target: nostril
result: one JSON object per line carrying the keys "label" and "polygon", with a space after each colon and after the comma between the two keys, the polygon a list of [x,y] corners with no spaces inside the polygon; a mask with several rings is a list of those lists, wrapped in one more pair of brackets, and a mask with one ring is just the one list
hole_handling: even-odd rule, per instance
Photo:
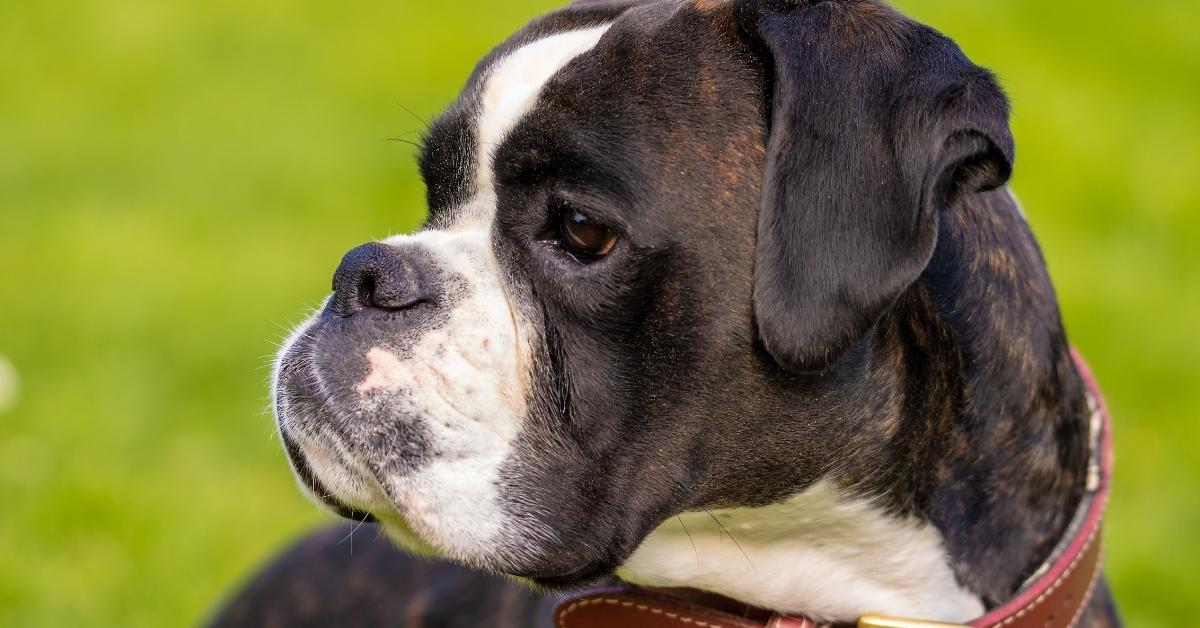
{"label": "nostril", "polygon": [[399,260],[378,277],[372,277],[369,295],[369,306],[387,310],[402,310],[411,308],[427,300],[424,287],[427,283],[419,270],[406,260]]}
{"label": "nostril", "polygon": [[376,280],[374,275],[365,273],[362,277],[357,288],[356,293],[357,301],[360,308],[365,309],[374,306],[374,297],[376,289]]}
{"label": "nostril", "polygon": [[334,275],[333,282],[334,295],[329,304],[330,311],[343,319],[366,309],[403,310],[432,301],[432,294],[437,288],[431,284],[430,277],[434,275],[428,261],[419,249],[405,248],[378,243],[371,243],[357,247],[346,254]]}

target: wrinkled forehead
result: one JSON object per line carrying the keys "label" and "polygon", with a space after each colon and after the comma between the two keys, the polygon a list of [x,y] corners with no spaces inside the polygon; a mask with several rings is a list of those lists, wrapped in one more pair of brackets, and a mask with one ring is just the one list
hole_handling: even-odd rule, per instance
{"label": "wrinkled forehead", "polygon": [[[678,11],[690,8],[689,3],[661,2],[629,6],[615,3],[583,3],[537,19],[500,45],[479,63],[458,99],[427,131],[420,168],[427,185],[432,227],[479,223],[487,220],[487,207],[494,193],[497,155],[511,138],[514,130],[536,110],[558,107],[582,122],[598,119],[597,112],[581,110],[580,97],[593,106],[598,102],[615,105],[618,100],[628,99],[638,83],[648,81],[632,67],[619,65],[634,47],[647,64],[658,46],[652,38]],[[613,81],[627,89],[614,88]]]}

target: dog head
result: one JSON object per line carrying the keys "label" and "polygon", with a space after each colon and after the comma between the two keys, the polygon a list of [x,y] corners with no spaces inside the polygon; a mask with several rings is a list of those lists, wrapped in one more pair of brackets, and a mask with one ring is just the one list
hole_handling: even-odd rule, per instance
{"label": "dog head", "polygon": [[1004,184],[1013,159],[1006,101],[990,75],[967,60],[951,40],[868,0],[582,2],[534,21],[482,60],[457,101],[429,129],[421,159],[430,215],[423,231],[354,248],[335,270],[332,295],[318,315],[300,327],[280,353],[274,386],[280,430],[296,473],[314,497],[351,518],[372,516],[413,547],[548,585],[582,583],[620,566],[655,527],[680,512],[718,506],[759,506],[779,502],[828,476],[849,453],[852,433],[871,428],[872,416],[845,410],[860,405],[862,349],[880,316],[920,277],[935,247],[940,215],[962,196]]}

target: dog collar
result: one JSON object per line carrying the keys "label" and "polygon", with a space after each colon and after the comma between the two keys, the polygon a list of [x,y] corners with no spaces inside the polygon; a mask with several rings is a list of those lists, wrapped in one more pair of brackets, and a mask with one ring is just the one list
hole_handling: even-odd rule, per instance
{"label": "dog collar", "polygon": [[[1072,347],[1072,356],[1087,386],[1090,415],[1091,456],[1088,472],[1087,489],[1064,538],[1049,560],[1028,580],[1011,600],[968,624],[941,623],[918,619],[873,615],[861,617],[856,624],[860,628],[1053,628],[1074,626],[1086,607],[1100,574],[1102,559],[1101,529],[1104,511],[1110,489],[1113,460],[1111,424],[1107,407],[1091,370],[1080,354]],[[556,607],[554,615],[556,628],[596,628],[609,627],[680,628],[685,626],[703,628],[817,628],[853,625],[824,623],[802,616],[782,615],[742,604],[719,596],[686,589],[652,589],[628,586],[589,589],[563,599]]]}

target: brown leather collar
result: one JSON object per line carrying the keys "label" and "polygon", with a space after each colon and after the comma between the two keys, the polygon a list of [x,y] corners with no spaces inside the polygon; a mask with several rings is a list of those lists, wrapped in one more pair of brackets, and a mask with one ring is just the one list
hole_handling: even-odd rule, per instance
{"label": "brown leather collar", "polygon": [[[1101,532],[1103,515],[1110,488],[1113,458],[1110,418],[1103,397],[1090,369],[1079,353],[1072,348],[1072,355],[1088,387],[1091,409],[1092,456],[1087,492],[1063,541],[1050,560],[1011,600],[968,624],[945,624],[918,619],[870,615],[860,618],[856,624],[861,628],[934,628],[938,626],[967,626],[974,628],[1053,628],[1074,626],[1087,605],[1101,570],[1102,555]],[[689,590],[649,589],[625,586],[591,589],[566,598],[557,605],[554,616],[557,628],[639,627],[650,628],[818,628],[837,625],[818,622],[806,617],[782,615],[709,594]]]}

